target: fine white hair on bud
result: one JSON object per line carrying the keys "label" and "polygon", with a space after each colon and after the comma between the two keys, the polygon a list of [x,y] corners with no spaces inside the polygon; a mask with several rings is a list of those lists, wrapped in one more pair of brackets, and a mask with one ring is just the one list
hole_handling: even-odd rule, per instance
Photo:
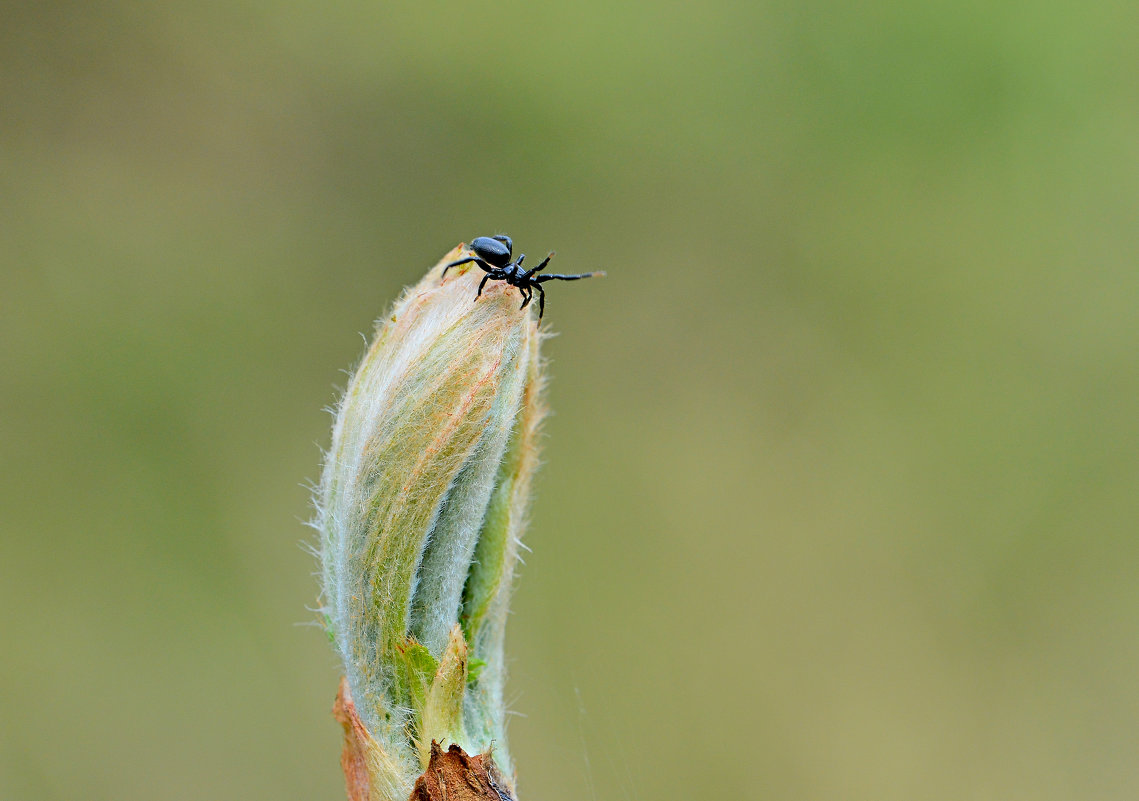
{"label": "fine white hair on bud", "polygon": [[[543,415],[540,337],[533,305],[522,310],[517,289],[491,281],[475,300],[483,272],[471,264],[453,268],[442,278],[443,266],[469,253],[459,245],[402,297],[377,325],[376,332],[339,405],[316,501],[320,545],[323,618],[346,673],[336,711],[346,733],[344,761],[350,797],[404,801],[431,758],[433,741],[454,744],[470,754],[489,754],[487,764],[508,778],[514,774],[505,738],[503,637],[510,591],[537,457],[538,426]],[[364,786],[353,788],[350,761]],[[500,789],[513,796],[511,780]]]}

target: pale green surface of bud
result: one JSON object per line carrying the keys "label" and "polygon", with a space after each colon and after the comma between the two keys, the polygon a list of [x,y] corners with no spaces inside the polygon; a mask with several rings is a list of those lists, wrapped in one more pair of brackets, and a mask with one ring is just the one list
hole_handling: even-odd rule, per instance
{"label": "pale green surface of bud", "polygon": [[368,798],[403,801],[426,766],[432,740],[457,744],[472,755],[490,750],[503,775],[513,775],[505,737],[503,636],[511,585],[537,454],[537,427],[542,416],[539,335],[534,307],[521,310],[518,290],[494,281],[474,300],[483,272],[470,264],[451,269],[442,280],[443,265],[468,254],[461,246],[450,253],[384,317],[340,404],[317,498],[317,526],[321,534],[322,610],[329,634],[344,663],[349,699],[368,735],[361,760],[370,775]]}

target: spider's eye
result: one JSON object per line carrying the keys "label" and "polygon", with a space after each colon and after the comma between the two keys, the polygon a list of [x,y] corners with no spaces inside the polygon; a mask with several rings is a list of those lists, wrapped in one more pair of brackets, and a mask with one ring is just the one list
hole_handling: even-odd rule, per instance
{"label": "spider's eye", "polygon": [[471,242],[470,246],[476,255],[495,267],[505,266],[509,261],[512,249],[508,244],[491,237],[478,237]]}

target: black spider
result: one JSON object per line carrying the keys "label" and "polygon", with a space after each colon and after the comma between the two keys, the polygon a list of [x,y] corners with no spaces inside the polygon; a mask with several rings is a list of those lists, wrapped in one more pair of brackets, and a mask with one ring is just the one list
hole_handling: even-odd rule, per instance
{"label": "black spider", "polygon": [[543,316],[545,293],[541,283],[551,280],[576,280],[597,275],[604,276],[604,271],[570,275],[556,274],[534,275],[546,267],[555,253],[551,252],[535,267],[529,270],[521,269],[525,254],[520,255],[515,261],[511,261],[512,239],[504,234],[490,237],[478,237],[471,242],[470,249],[475,254],[447,264],[443,272],[444,277],[450,268],[474,261],[486,273],[479,286],[476,301],[488,280],[504,280],[511,286],[518,287],[524,300],[520,308],[525,308],[532,299],[534,288],[539,292],[539,322]]}

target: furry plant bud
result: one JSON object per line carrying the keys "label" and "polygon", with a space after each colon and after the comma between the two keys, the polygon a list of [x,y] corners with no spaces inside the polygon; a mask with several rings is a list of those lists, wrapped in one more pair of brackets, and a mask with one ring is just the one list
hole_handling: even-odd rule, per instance
{"label": "furry plant bud", "polygon": [[378,328],[340,403],[317,498],[324,622],[346,670],[335,712],[346,730],[343,762],[351,799],[405,801],[412,792],[429,793],[415,782],[425,772],[439,779],[448,765],[486,785],[487,797],[513,796],[512,767],[505,736],[503,636],[512,577],[537,455],[537,427],[542,416],[539,335],[533,306],[521,310],[517,289],[492,281],[475,300],[483,272],[468,263],[443,274],[443,266],[469,253],[460,245],[403,296]]}

